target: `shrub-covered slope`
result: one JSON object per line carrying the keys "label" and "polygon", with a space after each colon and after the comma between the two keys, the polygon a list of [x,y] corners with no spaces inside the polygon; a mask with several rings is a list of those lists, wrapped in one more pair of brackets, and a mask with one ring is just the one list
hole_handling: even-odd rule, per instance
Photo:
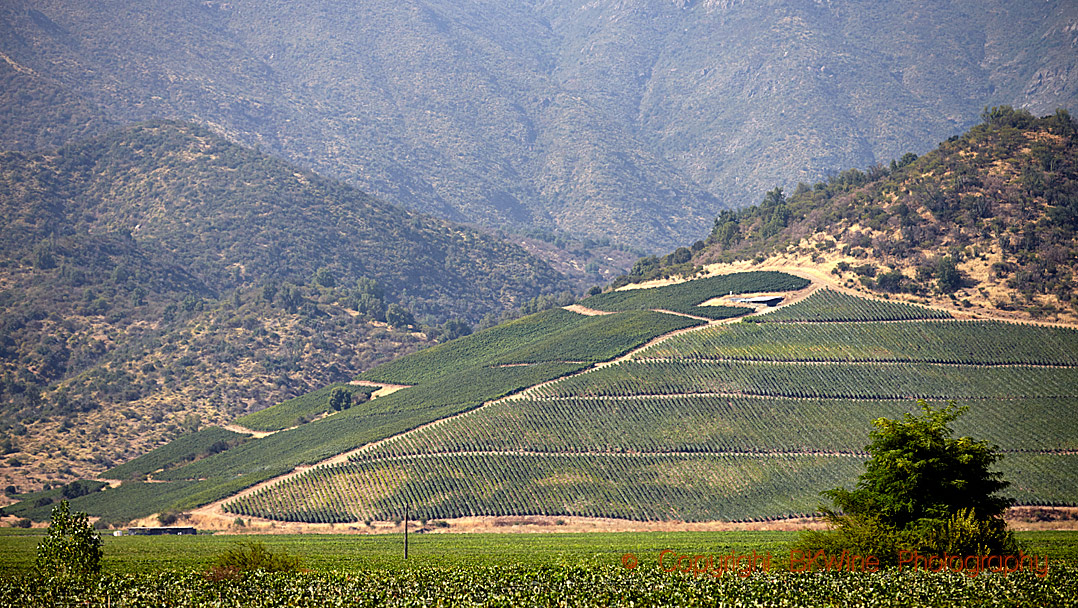
{"label": "shrub-covered slope", "polygon": [[760,205],[719,215],[707,240],[663,256],[642,258],[622,283],[694,270],[699,264],[737,263],[736,267],[767,266],[804,267],[833,275],[840,284],[881,294],[989,314],[1047,318],[1075,322],[1078,317],[1078,125],[1066,111],[1039,118],[1019,109],[995,108],[984,112],[984,122],[920,157],[911,153],[887,165],[874,165],[865,172],[852,168],[821,182],[771,190]]}
{"label": "shrub-covered slope", "polygon": [[226,141],[198,126],[161,122],[130,127],[46,153],[0,153],[0,212],[5,228],[0,236],[0,406],[6,479],[19,485],[56,482],[100,470],[140,453],[164,439],[206,423],[218,423],[354,375],[381,362],[431,343],[444,327],[457,336],[486,316],[496,317],[541,296],[550,298],[568,288],[562,276],[518,247],[486,234],[391,206],[357,190]]}

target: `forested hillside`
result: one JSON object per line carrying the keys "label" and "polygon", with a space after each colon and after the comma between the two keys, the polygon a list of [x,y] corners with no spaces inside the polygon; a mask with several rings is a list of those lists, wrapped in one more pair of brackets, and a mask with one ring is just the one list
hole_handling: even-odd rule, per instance
{"label": "forested hillside", "polygon": [[976,123],[983,107],[1008,104],[1042,113],[1075,106],[1078,84],[1074,54],[1078,5],[1064,0],[905,0],[885,3],[699,0],[631,0],[614,3],[555,0],[497,3],[468,0],[407,0],[396,2],[155,0],[135,3],[113,0],[11,0],[0,8],[0,147],[28,151],[73,140],[115,125],[159,117],[196,121],[236,140],[346,180],[390,201],[450,218],[499,227],[559,230],[657,252],[703,237],[702,225],[724,208],[749,205],[777,184],[809,183],[848,167],[865,167],[929,148]]}
{"label": "forested hillside", "polygon": [[37,481],[95,470],[143,451],[163,437],[242,414],[351,376],[394,356],[467,331],[489,318],[566,295],[565,278],[520,248],[486,234],[386,204],[349,187],[228,142],[199,126],[158,122],[131,127],[45,153],[0,154],[0,212],[5,226],[0,242],[0,414],[7,471]]}
{"label": "forested hillside", "polygon": [[1026,111],[1002,107],[986,111],[981,124],[920,157],[911,153],[890,164],[848,170],[812,185],[800,183],[788,193],[779,187],[768,193],[760,205],[719,215],[708,238],[691,248],[685,247],[663,257],[643,258],[618,284],[690,271],[709,263],[736,263],[739,267],[784,265],[822,270],[847,286],[889,296],[939,304],[976,313],[1074,321],[1078,318],[1078,302],[1075,298],[1078,276],[1078,124],[1065,110],[1038,119]]}

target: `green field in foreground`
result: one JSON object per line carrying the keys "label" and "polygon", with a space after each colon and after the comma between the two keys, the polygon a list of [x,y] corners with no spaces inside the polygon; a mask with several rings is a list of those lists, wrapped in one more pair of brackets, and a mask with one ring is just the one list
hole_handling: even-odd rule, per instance
{"label": "green field in foreground", "polygon": [[[104,537],[104,571],[114,573],[158,572],[164,570],[206,570],[217,555],[244,541],[256,540],[271,549],[300,557],[307,569],[351,571],[441,567],[483,567],[504,565],[555,566],[585,563],[619,565],[624,554],[633,553],[642,563],[657,562],[660,552],[667,549],[689,554],[718,554],[759,552],[788,557],[790,547],[797,537],[796,532],[766,531],[728,532],[515,533],[499,534],[409,534],[409,561],[403,560],[403,534],[360,535],[336,534],[268,535],[213,535],[150,537],[140,536]],[[0,576],[15,576],[31,571],[42,530],[25,533],[5,530],[0,536]],[[1017,535],[1026,550],[1050,557],[1053,563],[1078,564],[1078,532],[1022,532]]]}
{"label": "green field in foreground", "polygon": [[[258,536],[273,551],[286,551],[302,558],[309,571],[293,574],[251,573],[238,580],[214,580],[203,573],[215,555],[250,537],[224,536],[107,538],[104,574],[88,581],[41,577],[29,570],[40,535],[0,534],[0,606],[171,606],[175,607],[394,606],[796,606],[800,607],[957,606],[1078,606],[1078,532],[1020,533],[1025,550],[1051,559],[1043,577],[1033,572],[976,575],[889,570],[873,573],[783,572],[783,558],[796,534],[785,532],[498,534],[411,535],[409,561],[403,561],[403,535],[362,536],[332,535]],[[772,553],[773,564],[742,576],[734,568],[719,571],[722,556]],[[699,556],[699,572],[676,571],[676,556]]]}

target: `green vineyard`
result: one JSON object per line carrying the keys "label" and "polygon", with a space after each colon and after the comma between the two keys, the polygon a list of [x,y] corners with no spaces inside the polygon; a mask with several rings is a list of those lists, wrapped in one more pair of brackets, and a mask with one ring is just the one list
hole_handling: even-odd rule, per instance
{"label": "green vineyard", "polygon": [[539,388],[532,393],[536,398],[573,397],[615,397],[641,395],[715,394],[776,396],[798,398],[861,399],[952,399],[964,400],[1036,397],[1078,398],[1078,368],[1057,368],[1028,366],[996,367],[961,365],[826,362],[822,363],[692,360],[632,360],[605,367]]}
{"label": "green vineyard", "polygon": [[[313,523],[338,523],[401,518],[405,507],[418,519],[436,519],[478,515],[513,516],[536,515],[567,515],[661,521],[745,520],[813,514],[820,503],[818,489],[847,484],[863,470],[865,460],[862,456],[813,454],[552,454],[479,452],[365,459],[346,465],[317,469],[275,486],[229,503],[228,510],[239,515]],[[1039,455],[1007,458],[1002,467],[1009,478],[1022,478],[1012,494],[1024,504],[1074,499],[1073,489],[1078,482],[1078,455]]]}
{"label": "green vineyard", "polygon": [[925,319],[948,319],[952,317],[948,312],[900,302],[872,300],[850,295],[830,289],[819,289],[795,306],[783,307],[748,319],[754,322],[764,323],[773,322],[840,322],[863,321],[871,322],[916,320]]}
{"label": "green vineyard", "polygon": [[[857,453],[863,450],[872,420],[879,417],[897,418],[910,409],[909,401],[832,400],[726,396],[681,396],[659,397],[637,396],[626,398],[568,398],[505,401],[472,411],[460,417],[393,438],[366,451],[364,457],[382,456],[393,457],[439,453],[474,452],[627,453],[689,452],[693,453],[758,452],[802,452]],[[1071,431],[1074,407],[1055,399],[983,400],[968,403],[969,412],[955,424],[956,433],[972,434],[1012,450],[1039,450],[1048,445],[1063,450],[1078,450],[1078,436]]]}
{"label": "green vineyard", "polygon": [[347,383],[337,383],[245,416],[236,420],[237,424],[246,428],[261,431],[277,431],[301,424],[330,411],[328,401],[330,393],[337,388],[347,391],[352,395],[353,405],[369,400],[370,394],[377,390],[373,387],[351,385]]}
{"label": "green vineyard", "polygon": [[[737,320],[704,322],[701,303],[729,293],[779,293],[805,287],[807,281],[778,272],[712,277],[677,285],[603,293],[581,303],[613,314],[589,316],[561,308],[532,315],[404,357],[360,375],[361,380],[404,385],[402,389],[331,414],[325,407],[330,387],[242,418],[239,423],[276,432],[258,439],[213,428],[179,439],[107,473],[125,484],[75,498],[71,507],[105,517],[144,515],[167,508],[189,508],[224,499],[224,509],[236,515],[311,522],[344,522],[395,518],[406,506],[425,519],[477,515],[586,515],[648,520],[764,519],[816,512],[821,489],[852,485],[863,466],[872,420],[916,410],[916,399],[955,400],[969,408],[954,430],[998,444],[1013,498],[1024,504],[1078,504],[1078,330],[951,318],[936,310],[820,289],[799,302]],[[347,453],[347,464],[316,467],[230,501],[226,498],[252,485]],[[6,510],[30,513],[37,507],[26,500]],[[374,388],[343,385],[366,396]],[[741,316],[752,309],[729,309]]]}
{"label": "green vineyard", "polygon": [[219,453],[246,441],[249,437],[218,427],[209,427],[181,437],[168,444],[107,471],[103,476],[110,479],[126,480],[150,474],[156,471],[177,467],[201,457]]}
{"label": "green vineyard", "polygon": [[417,518],[432,519],[476,515],[572,515],[647,520],[742,520],[766,514],[814,513],[819,498],[812,489],[816,483],[841,483],[863,467],[863,459],[824,455],[586,455],[461,453],[357,461],[352,464],[312,471],[269,490],[230,503],[229,510],[241,515],[329,523],[400,517],[406,504]]}
{"label": "green vineyard", "polygon": [[361,375],[362,380],[413,385],[425,385],[445,378],[466,375],[482,368],[523,363],[560,362],[594,363],[619,356],[657,336],[679,329],[701,324],[696,320],[648,311],[634,311],[614,315],[586,316],[560,309],[554,309],[526,317],[398,359]]}
{"label": "green vineyard", "polygon": [[[745,319],[770,322],[712,325],[674,335],[633,354],[631,359],[577,373],[378,443],[356,453],[348,465],[317,469],[226,505],[233,513],[274,519],[343,522],[396,517],[406,505],[424,519],[476,515],[582,515],[650,520],[695,520],[781,517],[816,511],[820,490],[852,483],[863,466],[871,420],[914,410],[916,398],[956,399],[970,409],[955,429],[1001,446],[1003,472],[1014,482],[1009,495],[1022,504],[1078,504],[1078,332],[1068,329],[949,319],[945,313],[904,304],[866,300],[823,289],[797,304]],[[588,306],[613,308],[610,300]]]}
{"label": "green vineyard", "polygon": [[810,284],[807,280],[777,272],[748,272],[700,279],[684,283],[645,289],[630,289],[607,292],[588,298],[581,302],[585,307],[605,311],[652,310],[659,309],[713,319],[723,319],[740,316],[750,312],[748,308],[720,306],[699,306],[703,302],[723,295],[762,292],[780,292],[801,290]]}
{"label": "green vineyard", "polygon": [[927,362],[957,364],[1078,366],[1078,330],[1028,326],[999,322],[973,321],[912,321],[901,323],[740,323],[706,328],[666,340],[637,354],[636,359],[736,359],[815,362],[824,361]]}

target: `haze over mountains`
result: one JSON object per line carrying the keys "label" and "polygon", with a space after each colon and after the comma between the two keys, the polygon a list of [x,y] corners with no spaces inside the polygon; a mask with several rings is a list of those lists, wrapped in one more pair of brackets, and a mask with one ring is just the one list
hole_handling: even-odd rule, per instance
{"label": "haze over mountains", "polygon": [[23,151],[59,144],[132,121],[161,117],[198,121],[231,138],[341,178],[389,201],[454,219],[501,227],[558,229],[662,252],[702,237],[720,209],[757,202],[765,190],[926,150],[975,123],[985,105],[1025,106],[1038,115],[1074,105],[1078,90],[1078,5],[1064,1],[768,2],[635,0],[607,3],[560,0],[515,2],[408,0],[392,3],[234,1],[72,2],[15,0],[0,7],[1,146]]}

